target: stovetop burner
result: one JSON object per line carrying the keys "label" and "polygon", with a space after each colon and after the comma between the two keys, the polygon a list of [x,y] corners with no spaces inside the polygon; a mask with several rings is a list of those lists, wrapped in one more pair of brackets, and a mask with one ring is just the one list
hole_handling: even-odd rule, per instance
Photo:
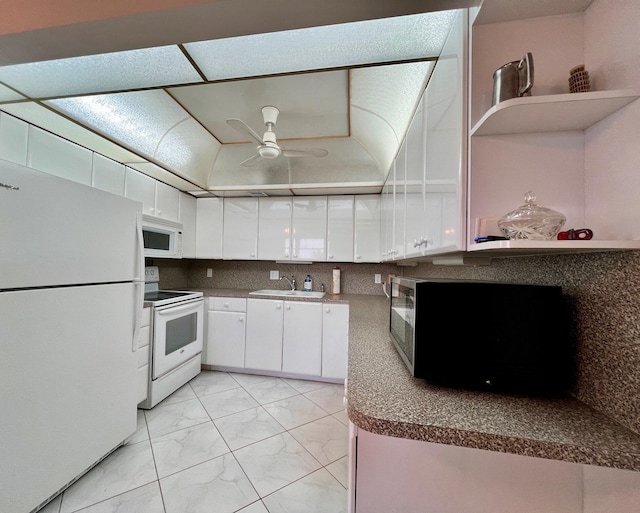
{"label": "stovetop burner", "polygon": [[144,299],[146,301],[159,301],[169,299],[173,299],[182,297],[194,294],[190,292],[175,291],[155,290],[157,291],[145,292]]}

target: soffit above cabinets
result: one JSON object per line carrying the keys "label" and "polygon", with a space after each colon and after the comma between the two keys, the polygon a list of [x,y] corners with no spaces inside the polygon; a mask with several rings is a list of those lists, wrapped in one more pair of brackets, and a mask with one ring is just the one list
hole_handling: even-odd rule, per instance
{"label": "soffit above cabinets", "polygon": [[[410,16],[193,43],[0,67],[0,108],[13,115],[97,151],[188,192],[204,191],[223,196],[262,192],[306,194],[329,190],[336,193],[379,192],[401,143],[457,11],[441,11]],[[240,163],[257,154],[257,143],[228,125],[227,119],[239,118],[261,137],[266,130],[261,109],[267,104],[280,109],[274,130],[279,146],[292,150],[321,149],[329,153],[322,157],[259,159],[249,168]]]}

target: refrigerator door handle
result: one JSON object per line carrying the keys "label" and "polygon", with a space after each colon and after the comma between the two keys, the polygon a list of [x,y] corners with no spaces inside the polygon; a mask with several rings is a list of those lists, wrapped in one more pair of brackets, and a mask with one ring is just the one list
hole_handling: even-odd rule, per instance
{"label": "refrigerator door handle", "polygon": [[134,301],[135,307],[134,322],[133,333],[132,350],[133,352],[137,351],[141,328],[140,324],[142,317],[144,298],[144,281],[135,280],[133,283],[134,287]]}
{"label": "refrigerator door handle", "polygon": [[136,212],[136,245],[134,275],[133,283],[134,285],[134,299],[136,307],[134,318],[134,323],[132,349],[133,352],[137,351],[140,332],[140,324],[142,317],[144,298],[144,286],[145,282],[143,277],[144,267],[144,248],[142,214],[141,212]]}

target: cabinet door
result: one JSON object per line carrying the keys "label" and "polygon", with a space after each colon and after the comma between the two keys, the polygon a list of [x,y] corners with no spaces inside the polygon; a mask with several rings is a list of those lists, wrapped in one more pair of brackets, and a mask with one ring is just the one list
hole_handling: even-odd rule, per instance
{"label": "cabinet door", "polygon": [[354,249],[354,195],[346,195],[344,196],[328,197],[327,204],[327,262],[349,262],[353,261]]}
{"label": "cabinet door", "polygon": [[92,152],[87,149],[34,126],[30,125],[28,131],[27,167],[51,174],[86,185],[91,185],[92,163]]}
{"label": "cabinet door", "polygon": [[356,196],[354,202],[354,262],[358,263],[371,262],[381,262],[380,225],[380,195],[375,195],[368,195]]}
{"label": "cabinet door", "polygon": [[402,143],[395,162],[394,187],[394,222],[392,252],[392,260],[403,259],[405,252],[405,216],[406,194],[405,183],[406,185],[406,140]]}
{"label": "cabinet door", "polygon": [[2,112],[0,115],[0,158],[25,166],[27,165],[27,154],[29,125],[25,122]]}
{"label": "cabinet door", "polygon": [[246,336],[245,355],[245,367],[249,369],[276,371],[282,371],[282,347],[283,325],[283,300],[257,299],[247,299],[247,308]]}
{"label": "cabinet door", "polygon": [[406,140],[406,205],[405,228],[405,257],[421,256],[424,245],[423,242],[426,238],[425,229],[425,204],[424,185],[425,151],[426,147],[424,129],[424,95],[423,95],[407,133]]}
{"label": "cabinet door", "polygon": [[198,198],[196,202],[196,258],[218,259],[222,258],[222,241],[223,219],[223,200],[220,198]]}
{"label": "cabinet door", "polygon": [[[434,68],[425,92],[425,117],[426,141],[425,184],[428,227],[426,235],[428,242],[424,251],[428,253],[442,251],[463,250],[465,245],[466,196],[463,185],[466,171],[466,96],[466,17],[460,13],[450,32],[440,57]],[[439,208],[438,219],[433,218]]]}
{"label": "cabinet door", "polygon": [[345,304],[324,304],[323,313],[322,336],[322,376],[327,378],[342,379],[346,379],[348,352],[349,324],[349,305]]}
{"label": "cabinet door", "polygon": [[243,368],[245,359],[245,336],[246,314],[241,312],[209,311],[208,316],[206,347],[203,360],[204,364],[230,367]]}
{"label": "cabinet door", "polygon": [[223,259],[229,259],[252,260],[257,260],[258,218],[258,198],[226,198],[224,201],[223,230]]}
{"label": "cabinet door", "polygon": [[282,372],[316,376],[321,376],[322,332],[322,303],[284,301],[284,327],[282,351]]}
{"label": "cabinet door", "polygon": [[183,258],[196,258],[196,208],[197,202],[196,198],[186,193],[180,193],[179,200],[179,214],[178,218],[179,222],[183,224]]}
{"label": "cabinet door", "polygon": [[161,182],[156,182],[155,211],[155,216],[164,219],[177,222],[179,214],[179,190]]}
{"label": "cabinet door", "polygon": [[261,260],[287,260],[291,259],[291,220],[292,202],[290,198],[259,198],[259,223],[258,246],[258,258]]}
{"label": "cabinet door", "polygon": [[380,235],[381,255],[382,261],[388,261],[392,259],[394,222],[394,186],[395,162],[383,187],[381,202],[381,230]]}
{"label": "cabinet door", "polygon": [[299,198],[293,199],[292,230],[293,251],[292,260],[303,261],[326,261],[327,198],[326,195],[317,197]]}
{"label": "cabinet door", "polygon": [[96,153],[93,154],[92,175],[92,181],[91,185],[95,188],[122,196],[124,195],[125,185],[125,166],[122,164]]}
{"label": "cabinet door", "polygon": [[155,189],[156,181],[152,178],[131,168],[127,167],[125,178],[125,196],[132,199],[139,201],[143,204],[143,214],[155,216]]}

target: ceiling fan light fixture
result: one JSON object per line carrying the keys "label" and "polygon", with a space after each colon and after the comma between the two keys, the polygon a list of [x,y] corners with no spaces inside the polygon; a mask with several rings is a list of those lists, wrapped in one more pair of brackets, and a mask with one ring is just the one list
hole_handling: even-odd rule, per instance
{"label": "ceiling fan light fixture", "polygon": [[258,147],[258,152],[261,157],[267,159],[273,159],[278,157],[281,153],[280,148],[274,145],[265,144],[265,145]]}

